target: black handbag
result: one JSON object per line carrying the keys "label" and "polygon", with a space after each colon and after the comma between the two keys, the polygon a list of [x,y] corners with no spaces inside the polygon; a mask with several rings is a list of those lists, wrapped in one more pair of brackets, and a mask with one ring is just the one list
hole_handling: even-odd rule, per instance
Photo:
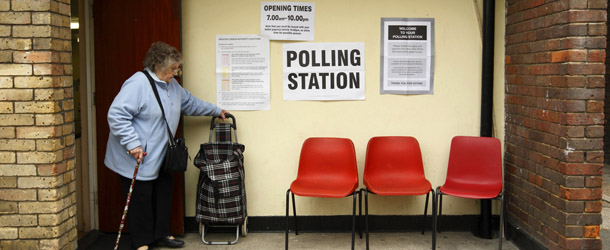
{"label": "black handbag", "polygon": [[166,122],[166,126],[169,137],[167,145],[167,149],[161,169],[165,172],[171,174],[186,171],[188,159],[188,149],[185,144],[184,138],[179,138],[175,139],[168,125],[156,86],[152,78],[149,73],[145,70],[141,71],[146,75],[151,85],[156,98],[161,110],[163,118]]}
{"label": "black handbag", "polygon": [[170,141],[174,141],[174,144],[172,145],[168,143],[168,147],[167,151],[165,155],[164,162],[162,166],[162,170],[167,173],[172,173],[182,172],[186,171],[187,167],[188,157],[188,149],[185,144],[184,138],[177,138],[175,141],[170,138]]}

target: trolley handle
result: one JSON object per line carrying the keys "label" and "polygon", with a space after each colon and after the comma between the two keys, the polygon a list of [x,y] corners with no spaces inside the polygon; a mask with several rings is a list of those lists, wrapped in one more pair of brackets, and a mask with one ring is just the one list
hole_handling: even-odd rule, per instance
{"label": "trolley handle", "polygon": [[[235,142],[238,143],[238,139],[236,129],[236,121],[235,117],[231,114],[230,113],[226,113],[225,116],[225,118],[230,118],[232,119],[232,123],[230,124],[230,128],[234,128],[233,129],[235,140]],[[218,117],[212,117],[210,127],[209,142],[212,142],[212,134],[216,126],[215,119]]]}
{"label": "trolley handle", "polygon": [[[225,118],[231,118],[232,121],[231,126],[235,131],[236,129],[236,121],[235,117],[231,114],[229,113],[225,113]],[[210,130],[213,130],[216,126],[215,119],[217,119],[217,117],[212,117],[210,128]]]}

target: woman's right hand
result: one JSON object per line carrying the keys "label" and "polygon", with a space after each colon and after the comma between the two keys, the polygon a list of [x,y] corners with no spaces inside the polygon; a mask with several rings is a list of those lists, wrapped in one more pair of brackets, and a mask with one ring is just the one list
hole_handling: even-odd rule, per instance
{"label": "woman's right hand", "polygon": [[127,155],[128,154],[132,156],[137,160],[137,164],[140,164],[144,155],[144,154],[143,150],[141,146],[139,146],[137,147],[127,151]]}

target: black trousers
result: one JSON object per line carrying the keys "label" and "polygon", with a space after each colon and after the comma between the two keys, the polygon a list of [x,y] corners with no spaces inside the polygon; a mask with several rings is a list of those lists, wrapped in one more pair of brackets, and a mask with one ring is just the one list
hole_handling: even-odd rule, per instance
{"label": "black trousers", "polygon": [[[132,247],[137,248],[144,245],[149,245],[159,239],[170,235],[170,217],[172,202],[173,180],[172,175],[160,171],[158,179],[150,181],[136,181],[133,188],[127,217],[127,221],[129,228],[132,241]],[[121,177],[122,188],[126,199],[131,183],[131,179]]]}

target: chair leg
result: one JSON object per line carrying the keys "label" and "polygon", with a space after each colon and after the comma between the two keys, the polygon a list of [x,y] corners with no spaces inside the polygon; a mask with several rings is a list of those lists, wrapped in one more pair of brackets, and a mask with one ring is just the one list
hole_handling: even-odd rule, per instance
{"label": "chair leg", "polygon": [[356,190],[353,194],[352,192],[353,200],[353,204],[352,223],[352,232],[351,245],[351,249],[354,250],[355,244],[355,234],[356,216],[356,201],[357,199]]}
{"label": "chair leg", "polygon": [[437,213],[436,215],[437,209],[437,202],[436,197],[437,199],[437,194],[435,194],[434,190],[431,190],[433,199],[432,200],[432,219],[433,223],[432,228],[432,250],[435,250],[436,248],[436,225]]}
{"label": "chair leg", "polygon": [[439,197],[438,206],[439,206],[438,211],[438,217],[437,221],[438,225],[437,224],[437,229],[439,233],[441,232],[440,228],[441,228],[442,208],[443,195],[442,192],[441,193],[439,188],[437,191],[437,196]]}
{"label": "chair leg", "polygon": [[369,249],[369,233],[368,214],[368,189],[364,189],[365,195],[365,223],[366,247],[367,250]]}
{"label": "chair leg", "polygon": [[285,248],[286,250],[288,249],[289,235],[289,206],[290,202],[289,201],[290,189],[288,189],[286,193],[286,211],[285,230]]}
{"label": "chair leg", "polygon": [[500,195],[500,204],[501,208],[500,209],[500,213],[499,238],[499,250],[503,249],[502,248],[502,242],[504,223],[504,196],[502,192]]}
{"label": "chair leg", "polygon": [[295,201],[295,196],[293,192],[292,195],[293,211],[294,216],[295,230],[295,235],[298,235],[298,221],[297,217]]}
{"label": "chair leg", "polygon": [[[507,230],[507,223],[505,222],[506,218],[505,216],[504,218],[504,222],[502,222],[503,228],[503,235],[507,242],[512,240],[510,233]],[[501,210],[503,210],[503,213],[500,215],[503,216],[505,212],[506,214],[507,208],[505,208],[506,204],[504,204],[504,196],[502,202],[503,203],[502,206],[503,206]]]}
{"label": "chair leg", "polygon": [[[426,198],[425,205],[424,213],[422,223],[422,234],[424,234],[425,228],[425,224],[427,213],[428,205],[428,201],[430,193],[430,192],[426,194]],[[432,192],[434,191],[432,190],[431,190]]]}
{"label": "chair leg", "polygon": [[358,220],[358,230],[360,239],[362,239],[363,234],[362,233],[362,195],[363,189],[360,189],[358,192],[359,213]]}

